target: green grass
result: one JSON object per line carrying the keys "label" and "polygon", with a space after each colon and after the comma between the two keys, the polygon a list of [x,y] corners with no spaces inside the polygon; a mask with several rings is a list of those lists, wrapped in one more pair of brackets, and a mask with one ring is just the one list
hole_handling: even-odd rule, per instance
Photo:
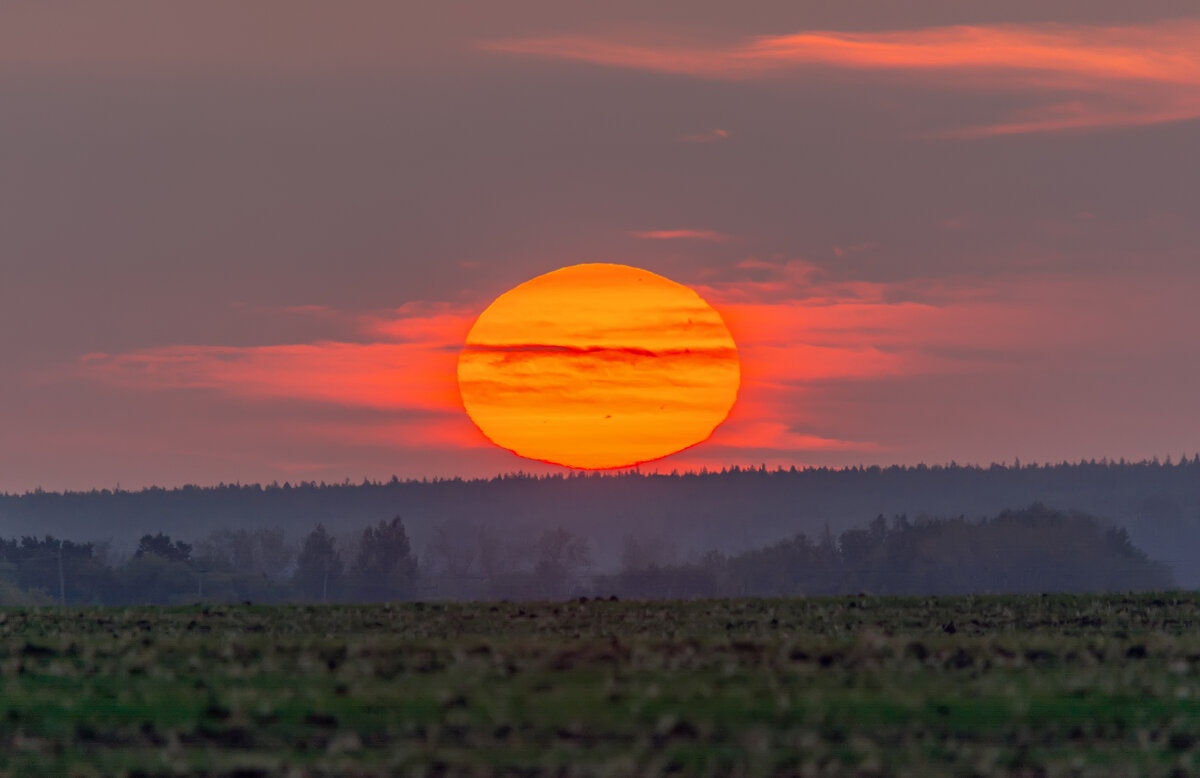
{"label": "green grass", "polygon": [[1167,595],[624,602],[89,609],[0,610],[0,773],[18,775],[671,775],[1183,775],[1200,770],[1200,595]]}

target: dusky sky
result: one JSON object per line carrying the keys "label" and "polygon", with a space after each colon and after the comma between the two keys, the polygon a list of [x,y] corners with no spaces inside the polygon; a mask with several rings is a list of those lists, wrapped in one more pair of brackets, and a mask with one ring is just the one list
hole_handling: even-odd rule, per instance
{"label": "dusky sky", "polygon": [[726,319],[743,359],[743,386],[732,416],[707,443],[651,465],[661,470],[738,465],[832,465],[1174,456],[1200,448],[1200,154],[1200,18],[1193,0],[708,2],[263,2],[133,2],[0,4],[0,490],[441,476],[553,470],[491,446],[463,414],[455,385],[456,354],[474,317],[505,289],[560,266],[591,261],[635,264],[697,289]]}

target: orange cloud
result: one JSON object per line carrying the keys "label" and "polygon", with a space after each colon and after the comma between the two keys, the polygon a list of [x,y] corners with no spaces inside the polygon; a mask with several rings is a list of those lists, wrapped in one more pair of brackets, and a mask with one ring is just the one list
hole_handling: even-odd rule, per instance
{"label": "orange cloud", "polygon": [[257,399],[288,399],[386,411],[462,412],[454,376],[458,348],[475,317],[472,312],[444,304],[412,303],[386,314],[360,318],[360,332],[370,342],[324,341],[280,345],[237,347],[204,345],[174,345],[114,355],[100,353],[81,356],[77,369],[86,377],[129,389],[154,390],[208,389],[238,397]]}
{"label": "orange cloud", "polygon": [[448,411],[459,406],[453,375],[456,355],[450,351],[418,344],[318,342],[309,344],[239,347],[174,345],[117,355],[89,355],[81,360],[80,368],[86,376],[126,388],[153,390],[210,389],[236,396],[263,399],[291,399],[383,410]]}
{"label": "orange cloud", "polygon": [[684,239],[701,240],[717,242],[725,242],[731,240],[731,236],[711,230],[677,229],[670,230],[637,231],[630,233],[633,237],[656,240],[673,240]]}
{"label": "orange cloud", "polygon": [[366,317],[362,320],[362,328],[366,336],[382,337],[391,340],[421,343],[429,345],[456,346],[463,342],[475,318],[476,313],[444,303],[415,302],[403,305],[386,315]]}
{"label": "orange cloud", "polygon": [[[489,445],[463,413],[456,377],[458,355],[475,314],[446,304],[409,304],[386,315],[361,318],[362,333],[377,342],[324,342],[244,347],[175,345],[115,355],[93,354],[81,358],[77,368],[86,377],[131,391],[205,390],[256,401],[297,400],[349,409],[364,408],[407,415],[392,422],[298,418],[292,425],[293,434],[356,445],[420,446],[469,449]],[[927,306],[883,303],[884,290],[850,285],[820,287],[814,269],[799,262],[782,265],[747,260],[740,269],[776,274],[773,282],[805,289],[813,295],[801,301],[753,302],[746,298],[762,293],[762,287],[731,283],[704,291],[713,300],[730,301],[718,306],[736,333],[744,378],[743,398],[717,438],[724,449],[873,450],[870,442],[843,442],[827,436],[795,432],[784,419],[793,419],[796,385],[827,380],[867,379],[932,368],[917,355],[893,349],[895,335],[882,344],[855,341],[866,330],[911,326],[933,310]],[[562,325],[581,349],[568,356],[574,370],[592,373],[598,391],[622,391],[630,408],[649,402],[635,369],[645,354],[614,352],[613,346],[637,338],[655,352],[659,372],[667,369],[681,388],[715,358],[707,352],[723,343],[724,326],[711,334],[696,324],[697,311],[663,311],[661,320],[629,326],[615,323],[598,330],[588,317],[571,307]],[[539,392],[550,392],[572,376],[560,376],[564,356],[515,343],[482,352],[482,358],[506,360],[516,372],[535,376]],[[488,396],[509,397],[520,387],[494,386]],[[669,346],[685,336],[691,352],[675,354]],[[677,331],[675,319],[691,320],[685,331]]]}
{"label": "orange cloud", "polygon": [[[719,450],[732,463],[775,461],[762,452],[806,452],[875,453],[892,448],[896,442],[854,429],[853,421],[827,415],[828,402],[846,387],[937,376],[987,375],[997,382],[1011,380],[1014,373],[1091,352],[1100,360],[1116,360],[1166,346],[1149,337],[1144,323],[1162,318],[1155,307],[1184,308],[1183,291],[1168,292],[1150,277],[1137,280],[1143,286],[1154,284],[1154,293],[1130,294],[1131,279],[1118,277],[1013,276],[988,279],[943,279],[885,283],[830,280],[816,267],[797,261],[774,263],[751,258],[734,269],[756,280],[732,279],[698,288],[720,312],[737,342],[742,365],[742,385],[737,406],[702,451],[688,452],[687,463],[706,461]],[[757,453],[749,460],[737,451]]]}
{"label": "orange cloud", "polygon": [[956,132],[961,135],[989,135],[1152,123],[1200,117],[1200,20],[1187,19],[1136,26],[1110,27],[1053,25],[958,26],[879,32],[819,31],[760,37],[725,45],[664,43],[659,45],[629,43],[604,37],[562,36],[499,41],[486,44],[490,50],[722,80],[778,78],[801,69],[817,66],[888,73],[919,81],[935,81],[962,88],[1033,92],[1046,96],[1041,102],[999,122]]}
{"label": "orange cloud", "polygon": [[493,445],[463,414],[458,413],[451,416],[431,418],[415,418],[392,421],[373,420],[369,423],[350,421],[311,420],[303,419],[292,422],[291,427],[295,434],[334,445],[368,446],[383,449],[405,446],[421,449],[464,450],[492,449]]}
{"label": "orange cloud", "polygon": [[700,133],[685,135],[680,138],[680,142],[691,143],[711,143],[727,139],[731,136],[729,132],[721,129],[714,128],[707,131]]}
{"label": "orange cloud", "polygon": [[730,449],[758,449],[767,448],[783,451],[877,451],[881,448],[875,443],[867,441],[851,441],[797,432],[785,421],[756,419],[730,424],[719,429],[710,440],[714,445]]}
{"label": "orange cloud", "polygon": [[[1190,291],[1146,278],[1138,283],[1154,290],[1135,294],[1129,279],[1040,276],[876,282],[838,280],[806,262],[747,259],[697,291],[717,309],[733,336],[740,360],[741,389],[729,418],[704,445],[664,461],[663,467],[727,463],[796,462],[816,451],[846,456],[892,450],[896,440],[828,413],[828,401],[845,387],[931,376],[1008,375],[1090,350],[1103,361],[1170,347],[1158,325],[1150,338],[1145,323],[1161,320],[1159,309],[1183,309]],[[164,392],[203,389],[222,395],[264,403],[291,399],[329,407],[330,413],[297,412],[286,425],[288,438],[330,445],[485,452],[491,446],[463,412],[456,376],[459,355],[476,312],[442,304],[413,304],[384,315],[359,319],[367,342],[324,341],[274,346],[170,346],[115,355],[93,354],[80,358],[75,373],[123,390]],[[627,347],[634,334],[680,387],[705,372],[712,337],[690,325],[692,354],[672,354],[670,345],[686,333],[671,326],[672,313],[639,324],[615,323],[597,330],[574,305],[564,314],[570,342],[579,345],[571,354],[528,345],[545,339],[474,344],[477,359],[510,361],[508,372],[534,375],[538,392],[553,392],[580,370],[591,375],[597,391],[626,391],[628,407],[638,409],[654,396],[634,369],[646,355]],[[488,391],[489,396],[510,395],[521,388],[507,383]]]}

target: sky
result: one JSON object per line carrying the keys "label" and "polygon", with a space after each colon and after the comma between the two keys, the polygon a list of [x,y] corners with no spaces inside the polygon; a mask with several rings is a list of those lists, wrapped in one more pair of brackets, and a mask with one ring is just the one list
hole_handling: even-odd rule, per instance
{"label": "sky", "polygon": [[1193,0],[911,0],[601,2],[446,0],[436,3],[189,0],[172,4],[0,2],[0,491],[134,487],[156,484],[445,477],[555,471],[492,446],[464,415],[455,382],[456,356],[473,321],[503,291],[561,266],[600,261],[640,266],[697,290],[724,318],[741,355],[741,391],[729,419],[704,443],[642,469],[1039,461],[1180,456],[1200,449],[1200,154],[1200,16]]}

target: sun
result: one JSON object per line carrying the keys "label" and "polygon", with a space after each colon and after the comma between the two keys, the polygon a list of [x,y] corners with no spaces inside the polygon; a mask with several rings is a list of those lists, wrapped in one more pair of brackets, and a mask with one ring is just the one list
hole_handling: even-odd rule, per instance
{"label": "sun", "polygon": [[650,271],[620,264],[594,263],[569,266],[534,278],[499,296],[479,317],[469,332],[458,362],[458,383],[465,411],[490,441],[521,456],[575,468],[594,469],[622,468],[664,457],[706,440],[727,417],[738,395],[740,368],[736,345],[721,316],[693,290]]}

